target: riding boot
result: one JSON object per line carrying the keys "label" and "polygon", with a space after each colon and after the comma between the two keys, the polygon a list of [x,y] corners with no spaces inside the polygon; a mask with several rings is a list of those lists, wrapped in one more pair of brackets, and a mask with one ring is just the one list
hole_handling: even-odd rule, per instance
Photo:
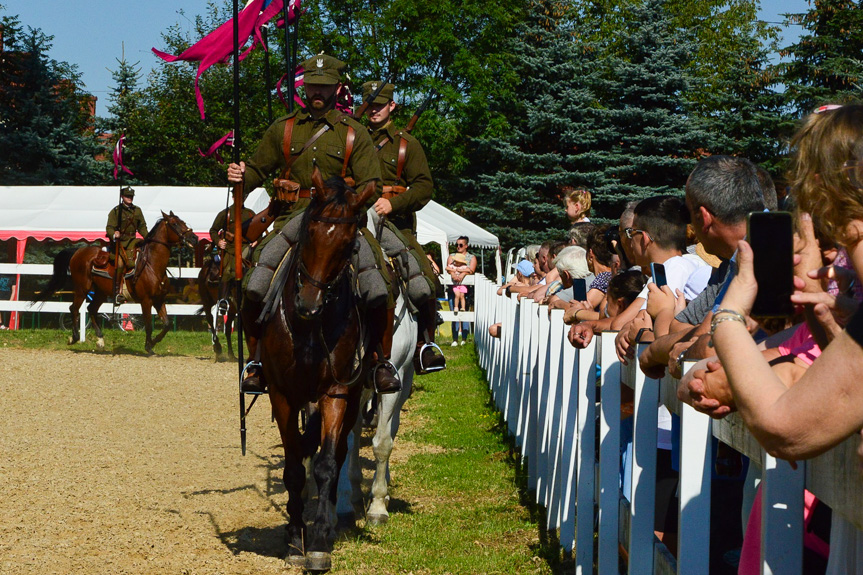
{"label": "riding boot", "polygon": [[418,329],[418,338],[417,345],[413,359],[416,373],[422,375],[434,371],[439,371],[446,368],[446,360],[441,351],[434,343],[437,313],[437,301],[433,299],[420,307],[417,317]]}
{"label": "riding boot", "polygon": [[[262,367],[260,360],[259,332],[260,328],[253,322],[244,323],[248,355],[249,360],[243,370],[243,379],[241,385],[241,391],[244,393],[251,393],[260,394],[267,393],[267,387],[264,379]],[[246,302],[247,307],[250,302]]]}
{"label": "riding boot", "polygon": [[372,312],[369,328],[371,345],[378,348],[377,361],[373,373],[373,379],[377,393],[394,393],[401,390],[401,383],[396,369],[390,361],[393,340],[394,320],[394,308],[389,308],[384,311],[379,308]]}

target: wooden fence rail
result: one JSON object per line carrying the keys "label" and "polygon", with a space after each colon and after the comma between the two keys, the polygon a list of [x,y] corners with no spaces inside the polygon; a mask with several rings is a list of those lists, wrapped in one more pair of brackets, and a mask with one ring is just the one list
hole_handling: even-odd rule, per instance
{"label": "wooden fence rail", "polygon": [[[562,548],[574,552],[577,573],[618,573],[620,545],[628,551],[629,574],[652,573],[708,574],[709,566],[712,452],[712,438],[717,438],[751,459],[762,471],[762,572],[793,575],[802,573],[804,487],[858,529],[863,529],[863,483],[855,465],[857,440],[853,437],[816,459],[798,463],[798,470],[764,453],[735,413],[722,420],[713,420],[676,400],[677,380],[668,376],[660,380],[647,378],[633,362],[623,366],[615,355],[614,332],[606,332],[595,338],[586,349],[576,350],[568,343],[562,312],[526,300],[496,295],[497,286],[479,274],[476,279],[476,347],[495,405],[502,414],[528,469],[528,486],[546,510],[547,528],[558,530]],[[679,537],[676,559],[654,536],[654,507],[657,461],[657,407],[661,404],[680,417]],[[620,422],[621,382],[634,390],[631,491],[621,486]],[[501,322],[500,338],[491,337],[487,328]]]}

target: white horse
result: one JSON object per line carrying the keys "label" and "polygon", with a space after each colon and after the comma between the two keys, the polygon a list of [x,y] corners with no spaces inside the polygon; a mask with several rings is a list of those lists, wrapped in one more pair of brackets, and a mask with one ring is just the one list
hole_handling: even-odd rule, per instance
{"label": "white horse", "polygon": [[[389,459],[400,422],[401,409],[411,392],[414,374],[413,357],[417,342],[417,324],[415,316],[409,312],[405,293],[400,293],[396,301],[394,334],[391,361],[398,371],[402,386],[399,393],[378,394],[378,420],[373,445],[376,467],[370,494],[370,502],[366,510],[361,484],[362,476],[359,453],[363,417],[359,416],[349,439],[348,454],[339,480],[337,513],[344,518],[359,517],[365,512],[366,522],[372,524],[384,524],[388,519]],[[372,389],[365,389],[362,396],[361,405],[366,405],[372,397]]]}

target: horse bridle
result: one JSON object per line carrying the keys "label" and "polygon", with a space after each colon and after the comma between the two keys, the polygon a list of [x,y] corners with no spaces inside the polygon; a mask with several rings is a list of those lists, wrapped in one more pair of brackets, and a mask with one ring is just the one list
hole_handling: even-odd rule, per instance
{"label": "horse bridle", "polygon": [[[323,292],[323,298],[325,302],[331,301],[333,290],[344,277],[347,271],[351,269],[350,260],[347,260],[341,268],[335,278],[328,282],[323,282],[313,277],[309,272],[299,255],[300,250],[296,250],[298,262],[297,268],[297,287],[301,289],[304,277],[310,284]],[[353,217],[310,216],[309,220],[323,223],[344,224],[358,224],[361,218],[361,214]]]}

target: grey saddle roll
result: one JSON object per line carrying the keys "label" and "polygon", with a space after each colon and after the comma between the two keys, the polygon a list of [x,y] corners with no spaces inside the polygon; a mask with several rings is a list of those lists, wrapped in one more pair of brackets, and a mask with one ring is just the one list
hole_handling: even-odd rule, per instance
{"label": "grey saddle roll", "polygon": [[262,302],[270,286],[276,269],[288,251],[299,239],[302,219],[301,214],[287,222],[273,239],[269,240],[262,250],[258,261],[251,270],[246,289],[246,298],[256,302]]}
{"label": "grey saddle roll", "polygon": [[388,224],[383,226],[380,241],[382,247],[387,255],[393,262],[399,277],[406,283],[409,300],[417,307],[427,302],[434,295],[434,287],[432,283],[423,273],[418,260],[418,256],[398,231]]}
{"label": "grey saddle roll", "polygon": [[[299,241],[303,217],[297,216],[288,222],[263,248],[256,266],[251,271],[246,290],[246,297],[253,301],[260,302],[264,300],[271,286],[275,272],[284,259],[289,249]],[[358,234],[358,249],[354,250],[352,265],[357,272],[357,285],[354,289],[364,306],[372,308],[385,303],[388,293],[388,287],[381,274],[381,270],[375,258],[372,248],[367,241]]]}

